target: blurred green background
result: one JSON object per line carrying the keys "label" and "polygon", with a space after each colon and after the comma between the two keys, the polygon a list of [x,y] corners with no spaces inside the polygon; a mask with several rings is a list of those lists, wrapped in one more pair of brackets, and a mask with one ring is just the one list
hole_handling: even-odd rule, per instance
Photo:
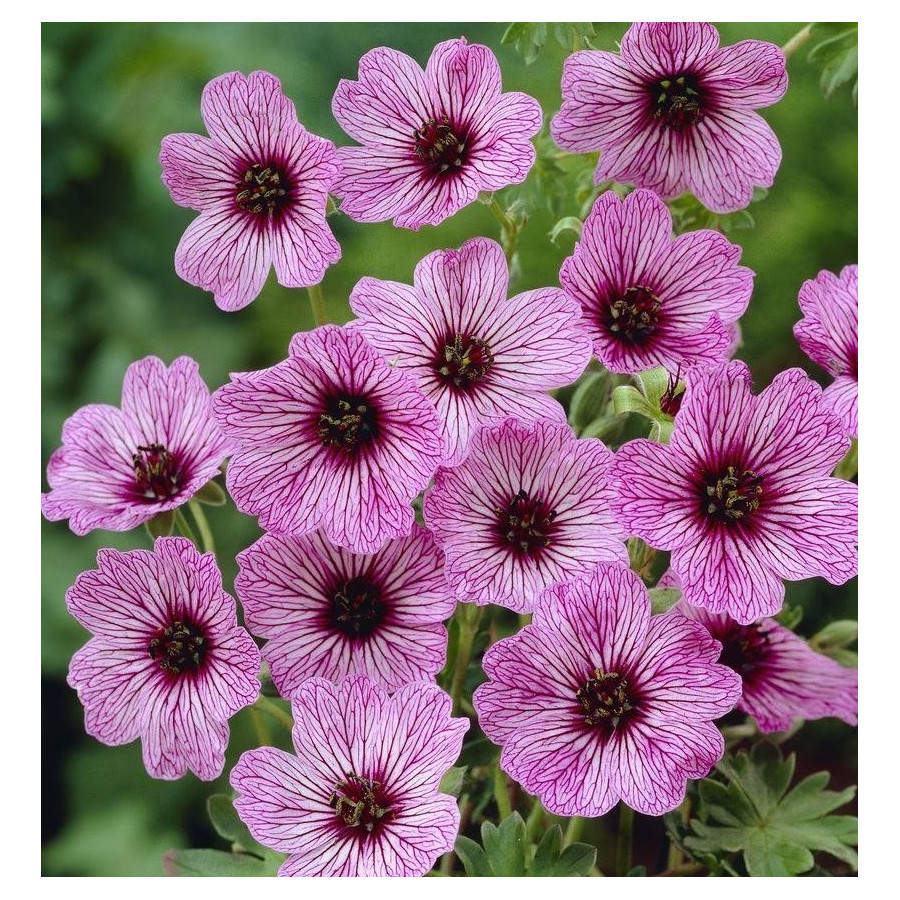
{"label": "blurred green background", "polygon": [[[277,74],[308,130],[337,142],[349,143],[330,114],[330,100],[339,78],[356,78],[358,58],[375,45],[402,49],[424,64],[435,42],[461,36],[491,46],[501,62],[505,89],[523,90],[540,99],[548,121],[561,103],[559,84],[566,51],[551,38],[537,61],[528,67],[512,48],[500,45],[504,24],[76,24],[44,24],[42,32],[43,257],[42,270],[42,468],[59,442],[63,420],[82,404],[118,402],[127,364],[151,353],[169,362],[182,353],[196,358],[211,389],[223,383],[230,372],[265,366],[284,358],[290,335],[313,326],[305,291],[284,289],[271,278],[257,302],[235,315],[218,312],[211,295],[183,283],[173,270],[173,253],[181,234],[196,213],[172,204],[159,177],[158,151],[161,137],[174,132],[204,132],[198,107],[205,82],[226,71],[265,69]],[[203,802],[210,793],[227,787],[227,773],[238,753],[255,743],[248,712],[232,719],[232,740],[224,776],[215,786],[189,776],[175,783],[152,781],[142,768],[139,744],[110,749],[84,736],[81,706],[64,681],[69,658],[88,636],[66,613],[63,594],[79,572],[93,567],[98,547],[148,547],[147,535],[98,532],[77,539],[64,524],[42,522],[43,870],[50,875],[162,875],[162,854],[170,847],[223,846],[206,821]],[[828,378],[802,355],[792,336],[800,284],[824,268],[836,271],[857,259],[857,122],[848,89],[825,101],[806,46],[790,58],[790,91],[780,104],[763,112],[783,144],[784,160],[770,195],[752,208],[756,227],[728,234],[744,248],[742,262],[757,272],[754,297],[742,324],[744,344],[738,355],[749,362],[760,387],[784,367],[800,365],[825,384]],[[471,235],[500,236],[489,210],[476,203],[436,228],[400,233],[389,224],[362,225],[335,214],[329,221],[344,252],[342,261],[328,271],[323,286],[329,316],[338,323],[349,318],[348,293],[362,275],[410,282],[415,263],[431,250],[458,246]],[[557,283],[558,268],[574,244],[569,232],[555,246],[546,237],[558,216],[580,213],[573,183],[557,213],[535,207],[521,239],[518,290]],[[832,768],[838,787],[856,781],[856,731],[831,721],[808,725],[789,745],[800,753],[802,771]],[[788,600],[805,608],[799,631],[807,636],[830,619],[856,616],[855,582],[842,588],[809,581],[788,586]],[[232,590],[236,553],[260,535],[256,523],[229,506],[209,510],[227,590]],[[800,24],[720,25],[723,45],[754,37],[784,45]],[[613,49],[628,25],[596,25],[595,48]]]}

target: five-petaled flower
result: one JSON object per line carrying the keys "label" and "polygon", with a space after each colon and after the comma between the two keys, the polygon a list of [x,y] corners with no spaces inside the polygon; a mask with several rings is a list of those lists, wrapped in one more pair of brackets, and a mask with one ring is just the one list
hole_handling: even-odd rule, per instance
{"label": "five-petaled flower", "polygon": [[581,374],[590,357],[590,342],[581,325],[578,305],[557,288],[530,290],[507,300],[508,268],[500,244],[485,238],[473,238],[457,250],[437,251],[426,256],[416,267],[413,286],[363,277],[349,298],[360,329],[372,345],[396,365],[415,374],[425,394],[435,403],[441,421],[448,466],[458,465],[467,455],[472,435],[479,425],[513,415],[523,420],[546,419],[565,423],[565,411],[546,391],[569,384]]}
{"label": "five-petaled flower", "polygon": [[328,266],[340,259],[341,251],[324,219],[327,197],[340,169],[333,143],[307,132],[299,122],[293,102],[282,94],[280,81],[268,72],[258,71],[246,76],[238,72],[221,75],[207,84],[201,102],[202,115],[210,137],[191,134],[173,134],[163,139],[160,155],[163,180],[175,202],[201,212],[184,233],[175,253],[176,273],[190,284],[212,291],[218,308],[236,312],[256,299],[273,264],[279,283],[287,287],[305,287],[320,283]]}
{"label": "five-petaled flower", "polygon": [[501,767],[528,791],[539,796],[547,810],[557,815],[600,816],[620,801],[646,815],[661,815],[682,803],[687,779],[704,777],[724,753],[724,741],[713,720],[729,712],[740,696],[740,678],[718,661],[721,646],[697,623],[671,616],[650,616],[650,598],[638,576],[623,566],[600,563],[583,579],[548,589],[536,602],[532,623],[513,636],[496,642],[484,655],[483,666],[490,679],[475,691],[474,702],[481,728],[490,739],[502,746]]}
{"label": "five-petaled flower", "polygon": [[458,599],[483,605],[493,602],[521,613],[531,612],[535,599],[546,587],[582,576],[598,561],[628,561],[621,530],[610,509],[612,492],[607,482],[607,470],[613,454],[597,439],[578,440],[568,426],[548,421],[524,422],[510,418],[501,423],[482,427],[475,435],[468,459],[456,468],[439,468],[424,501],[425,522],[446,554],[446,576]]}
{"label": "five-petaled flower", "polygon": [[294,696],[302,683],[315,676],[337,682],[346,674],[366,674],[390,691],[414,681],[433,679],[446,660],[447,632],[442,623],[450,617],[456,604],[443,577],[443,557],[429,532],[416,524],[411,535],[388,542],[374,555],[358,555],[334,546],[319,532],[295,538],[266,535],[237,557],[240,568],[234,587],[244,609],[247,627],[257,636],[268,639],[262,653],[282,697]]}
{"label": "five-petaled flower", "polygon": [[377,222],[393,219],[397,227],[417,229],[426,224],[436,225],[476,199],[478,192],[490,192],[524,180],[536,159],[531,139],[541,129],[542,111],[536,99],[519,92],[501,93],[501,75],[497,59],[488,47],[456,39],[435,46],[425,70],[406,54],[384,47],[371,50],[359,61],[359,81],[340,80],[332,102],[333,115],[345,132],[362,145],[337,149],[342,171],[334,191],[342,199],[341,211],[358,222]]}
{"label": "five-petaled flower", "polygon": [[743,625],[777,613],[784,602],[784,581],[820,576],[838,585],[857,573],[857,485],[829,476],[850,445],[839,420],[822,398],[822,389],[798,368],[782,372],[758,397],[752,394],[750,373],[744,362],[734,361],[688,372],[686,390],[669,446],[642,439],[627,442],[616,454],[610,468],[614,511],[625,529],[657,548],[671,551],[671,568],[680,576],[686,602],[717,612],[726,612]]}
{"label": "five-petaled flower", "polygon": [[593,340],[594,352],[608,370],[630,374],[662,365],[674,373],[680,365],[712,363],[728,358],[735,338],[730,329],[747,308],[752,290],[753,271],[738,265],[741,249],[712,230],[697,230],[672,239],[672,218],[665,204],[651,191],[637,190],[623,200],[610,190],[599,197],[584,224],[581,239],[560,270],[560,283],[568,295],[580,302],[584,325]]}
{"label": "five-petaled flower", "polygon": [[84,704],[86,732],[107,745],[121,745],[141,737],[145,768],[154,778],[177,779],[190,770],[205,781],[221,774],[229,734],[228,719],[240,709],[254,702],[259,692],[260,654],[251,636],[237,624],[235,601],[222,589],[222,580],[213,553],[201,554],[186,538],[157,538],[153,551],[100,549],[97,557],[98,569],[80,574],[65,596],[69,612],[94,636],[72,659],[67,680]]}
{"label": "five-petaled flower", "polygon": [[311,332],[294,335],[287,359],[265,370],[232,374],[232,380],[213,395],[215,415],[235,449],[227,474],[228,490],[240,510],[259,517],[262,528],[277,534],[302,535],[321,527],[331,542],[359,553],[375,553],[388,539],[408,535],[415,520],[411,500],[425,487],[443,455],[437,414],[410,374],[392,369],[356,330],[325,325]]}
{"label": "five-petaled flower", "polygon": [[283,876],[423,876],[441,854],[452,851],[461,816],[454,798],[438,792],[440,779],[458,757],[469,721],[451,718],[451,698],[434,684],[419,682],[403,687],[391,697],[365,675],[350,675],[338,685],[316,677],[301,685],[293,699],[295,756],[269,746],[244,752],[231,774],[231,783],[238,792],[235,807],[255,838],[264,845],[291,855],[278,872]]}
{"label": "five-petaled flower", "polygon": [[200,377],[197,363],[188,357],[178,357],[168,369],[157,357],[148,357],[130,364],[124,378],[121,409],[95,403],[81,408],[63,425],[63,445],[52,454],[46,473],[52,491],[41,496],[42,512],[50,521],[69,519],[71,529],[80,536],[96,528],[119,531],[131,529],[187,502],[200,488],[217,475],[228,452],[228,443],[214,420],[209,389]]}
{"label": "five-petaled flower", "polygon": [[794,327],[794,334],[807,356],[828,371],[836,380],[825,389],[824,397],[843,421],[847,434],[856,436],[858,428],[858,269],[856,265],[847,265],[838,276],[824,269],[813,279],[805,281],[799,293],[799,304],[804,316]]}
{"label": "five-petaled flower", "polygon": [[776,103],[788,89],[785,53],[772,43],[750,40],[728,47],[719,47],[719,32],[709,23],[634,23],[621,40],[620,54],[594,50],[578,51],[566,60],[562,82],[563,106],[552,122],[552,137],[561,148],[575,152],[601,151],[595,182],[611,180],[653,190],[667,201],[688,190],[714,212],[729,213],[749,205],[755,187],[770,187],[781,161],[781,148],[770,126],[753,110]]}

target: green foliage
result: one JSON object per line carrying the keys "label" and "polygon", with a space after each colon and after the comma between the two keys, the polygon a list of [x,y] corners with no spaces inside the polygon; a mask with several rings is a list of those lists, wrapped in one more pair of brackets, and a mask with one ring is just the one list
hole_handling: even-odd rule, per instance
{"label": "green foliage", "polygon": [[788,629],[794,631],[802,620],[804,612],[802,606],[789,604],[785,603],[782,609],[774,618],[779,624]]}
{"label": "green foliage", "polygon": [[230,796],[216,793],[207,799],[207,813],[214,828],[219,835],[231,843],[231,852],[211,849],[170,850],[164,856],[164,870],[167,875],[185,877],[204,877],[227,876],[250,877],[274,876],[287,856],[269,849],[258,843],[238,816]]}
{"label": "green foliage", "polygon": [[666,612],[678,603],[681,597],[681,591],[676,588],[651,588],[649,591],[651,602],[651,610],[652,614],[660,614]]}
{"label": "green foliage", "polygon": [[445,794],[455,797],[459,797],[468,767],[464,766],[452,767],[445,773],[440,782],[439,788],[439,792]]}
{"label": "green foliage", "polygon": [[175,522],[176,511],[174,509],[159,513],[144,525],[151,540],[161,536],[168,536],[172,534]]}
{"label": "green foliage", "polygon": [[194,499],[205,505],[216,506],[221,506],[225,504],[227,500],[227,496],[224,490],[218,482],[211,480],[198,490],[194,495]]}
{"label": "green foliage", "polygon": [[[672,214],[674,231],[679,234],[698,229],[712,229],[726,234],[736,229],[750,229],[755,227],[756,221],[749,208],[726,214],[714,213],[702,205],[692,194],[686,193],[667,204]],[[751,204],[756,204],[767,197],[768,191],[762,188],[754,188]]]}
{"label": "green foliage", "polygon": [[[650,439],[664,443],[668,443],[674,427],[674,417],[662,411],[661,403],[668,390],[670,381],[669,373],[662,367],[640,373],[637,377],[637,386],[621,385],[613,390],[613,407],[616,414],[636,413],[651,421]],[[675,394],[679,394],[679,387],[675,386]]]}
{"label": "green foliage", "polygon": [[562,850],[562,831],[557,824],[546,831],[532,853],[526,838],[525,824],[519,813],[515,812],[497,826],[485,821],[481,828],[483,847],[476,842],[461,835],[456,839],[456,852],[469,876],[477,877],[506,876],[563,877],[586,876],[596,861],[596,848],[586,844],[574,843]]}
{"label": "green foliage", "polygon": [[821,653],[848,667],[858,667],[858,654],[847,648],[857,641],[858,636],[858,622],[854,620],[838,620],[827,625],[809,640],[811,647]]}
{"label": "green foliage", "polygon": [[553,34],[558,44],[567,51],[578,50],[590,46],[590,40],[595,33],[592,23],[530,23],[518,22],[511,23],[503,35],[501,43],[505,45],[513,45],[527,65],[531,65],[538,57],[546,44],[549,34]]}
{"label": "green foliage", "polygon": [[794,754],[783,760],[777,747],[764,742],[754,746],[751,752],[723,759],[716,768],[727,780],[704,779],[699,786],[699,818],[690,822],[692,833],[684,838],[684,846],[702,861],[710,857],[721,862],[728,854],[741,854],[748,873],[752,876],[783,876],[796,875],[812,869],[815,863],[812,851],[825,851],[856,869],[857,818],[829,814],[847,803],[856,795],[854,786],[838,792],[824,790],[830,777],[826,771],[811,775],[789,790],[795,767]]}
{"label": "green foliage", "polygon": [[827,100],[838,90],[852,82],[851,95],[855,106],[858,102],[858,23],[847,23],[826,22],[813,24],[812,36],[820,40],[809,52],[809,62],[822,68],[820,86]]}

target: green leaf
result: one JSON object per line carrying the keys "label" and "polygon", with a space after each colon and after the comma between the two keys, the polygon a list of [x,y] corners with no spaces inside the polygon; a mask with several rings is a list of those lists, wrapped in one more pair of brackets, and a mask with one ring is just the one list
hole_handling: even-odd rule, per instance
{"label": "green leaf", "polygon": [[537,847],[533,858],[527,872],[528,876],[543,877],[582,877],[587,875],[595,863],[597,852],[596,847],[581,843],[573,843],[560,852],[563,837],[559,825],[553,825],[546,831]]}
{"label": "green leaf", "polygon": [[567,216],[558,220],[548,234],[549,239],[554,245],[558,245],[558,239],[561,234],[566,231],[572,231],[576,236],[576,240],[580,239],[582,231],[582,223],[580,219],[574,216]]}
{"label": "green leaf", "polygon": [[608,413],[610,400],[610,377],[608,372],[588,371],[580,378],[570,401],[568,416],[569,422],[575,431],[579,433],[590,424]]}
{"label": "green leaf", "polygon": [[651,602],[651,612],[654,614],[664,613],[673,607],[681,598],[681,590],[676,588],[651,588],[649,591]]}
{"label": "green leaf", "polygon": [[560,826],[554,825],[547,830],[537,846],[528,874],[532,876],[548,876],[558,860],[561,848],[563,835]]}
{"label": "green leaf", "polygon": [[617,415],[634,412],[654,420],[657,414],[645,396],[635,387],[628,385],[620,385],[613,390],[613,398],[614,410]]}
{"label": "green leaf", "polygon": [[451,767],[442,778],[439,785],[439,792],[445,794],[455,797],[459,797],[466,772],[468,767],[464,766],[458,767]]}
{"label": "green leaf", "polygon": [[586,876],[595,864],[597,855],[597,848],[583,843],[574,843],[565,848],[556,864],[548,874],[560,877]]}
{"label": "green leaf", "polygon": [[810,645],[818,651],[827,654],[833,650],[844,648],[857,641],[858,635],[858,622],[854,620],[838,620],[827,625],[809,640]]}
{"label": "green leaf", "polygon": [[456,854],[462,863],[468,876],[473,877],[491,877],[493,873],[484,850],[478,843],[462,835],[456,837],[455,850]]}
{"label": "green leaf", "polygon": [[813,868],[815,852],[827,852],[856,869],[857,821],[855,817],[830,815],[832,811],[849,802],[855,794],[854,786],[836,793],[825,789],[830,777],[826,771],[811,775],[789,790],[794,771],[795,757],[782,758],[778,749],[767,743],[759,743],[749,752],[721,760],[716,769],[728,779],[726,783],[710,778],[699,782],[699,818],[690,822],[691,833],[684,838],[684,846],[700,860],[709,855],[725,865],[725,854],[741,853],[750,876],[796,876]]}
{"label": "green leaf", "polygon": [[174,528],[175,518],[175,510],[170,510],[159,513],[146,523],[145,527],[152,540],[158,537],[171,535]]}
{"label": "green leaf", "polygon": [[227,495],[223,489],[216,481],[212,480],[208,482],[195,493],[193,498],[203,504],[213,506],[221,506],[226,503]]}
{"label": "green leaf", "polygon": [[501,39],[501,44],[507,45],[512,44],[516,50],[524,59],[525,63],[529,65],[535,61],[546,43],[547,37],[547,23],[523,23],[511,23]]}
{"label": "green leaf", "polygon": [[221,876],[240,877],[255,877],[275,875],[267,861],[254,856],[209,849],[190,849],[186,850],[169,850],[164,857],[164,870],[167,875],[182,877],[217,877]]}
{"label": "green leaf", "polygon": [[526,836],[524,820],[518,812],[514,812],[497,826],[488,821],[482,822],[481,833],[483,846],[494,875],[517,877],[525,874],[525,858]]}
{"label": "green leaf", "polygon": [[811,63],[822,67],[820,86],[827,99],[843,86],[853,83],[852,94],[854,105],[857,101],[858,47],[858,23],[814,23],[812,36],[821,39],[811,50],[808,58]]}
{"label": "green leaf", "polygon": [[626,877],[647,877],[647,871],[646,866],[642,865],[636,866],[626,873]]}

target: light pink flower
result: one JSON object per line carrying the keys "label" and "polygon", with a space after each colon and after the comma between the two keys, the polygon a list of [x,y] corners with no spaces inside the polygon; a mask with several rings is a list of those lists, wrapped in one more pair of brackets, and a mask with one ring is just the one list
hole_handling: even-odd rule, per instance
{"label": "light pink flower", "polygon": [[599,197],[584,224],[581,239],[560,270],[560,282],[566,293],[581,304],[583,324],[592,338],[595,353],[606,368],[614,372],[631,373],[662,366],[674,371],[680,366],[716,362],[728,358],[735,339],[730,331],[746,309],[752,292],[753,271],[737,264],[742,250],[712,230],[697,230],[673,239],[671,214],[665,204],[651,191],[637,190],[623,200],[610,190]]}
{"label": "light pink flower", "polygon": [[784,602],[784,581],[820,576],[837,585],[857,573],[857,485],[829,476],[850,445],[837,418],[823,401],[821,389],[799,368],[782,372],[758,397],[751,393],[751,375],[744,362],[736,361],[688,372],[686,390],[668,446],[639,439],[621,446],[610,467],[614,512],[627,531],[657,548],[671,551],[671,568],[680,576],[686,602],[716,612],[726,612],[743,625],[777,613]]}
{"label": "light pink flower", "polygon": [[622,533],[609,508],[612,494],[605,475],[613,455],[599,439],[578,440],[568,426],[544,420],[529,423],[510,418],[499,424],[484,427],[475,434],[468,459],[456,468],[439,468],[424,501],[425,520],[446,555],[446,576],[458,599],[480,605],[495,603],[521,613],[531,611],[538,595],[548,586],[581,577],[598,561],[628,561]]}
{"label": "light pink flower", "polygon": [[751,40],[720,48],[718,31],[709,23],[671,23],[633,23],[622,39],[619,53],[591,50],[578,51],[566,60],[562,82],[563,106],[551,122],[552,137],[561,148],[575,152],[601,151],[595,182],[610,180],[651,189],[667,201],[688,190],[714,212],[732,212],[750,204],[754,187],[770,187],[781,161],[781,148],[770,126],[753,110],[778,102],[786,92],[788,82],[784,52],[774,44]]}
{"label": "light pink flower", "polygon": [[443,557],[429,532],[415,524],[412,535],[389,542],[374,555],[358,555],[334,546],[317,532],[295,538],[266,535],[237,557],[240,569],[234,586],[244,609],[247,627],[257,636],[268,639],[262,652],[281,696],[294,697],[303,682],[318,675],[337,683],[346,674],[365,674],[390,691],[414,681],[431,680],[444,665],[448,633],[442,623],[451,616],[456,605],[443,576]]}
{"label": "light pink flower", "polygon": [[807,356],[828,371],[836,380],[825,389],[825,397],[844,424],[847,434],[856,437],[858,429],[857,399],[858,395],[858,269],[856,265],[843,267],[839,277],[826,270],[821,271],[815,279],[804,281],[799,294],[799,305],[805,317],[794,325],[794,334]]}
{"label": "light pink flower", "polygon": [[244,753],[231,773],[231,784],[239,793],[234,805],[255,838],[264,845],[291,855],[278,872],[283,876],[423,876],[441,855],[452,850],[461,818],[454,798],[438,792],[440,779],[458,757],[469,720],[450,718],[451,698],[434,684],[421,682],[405,686],[391,697],[365,675],[350,675],[337,686],[317,677],[300,686],[293,703],[295,756],[267,746]]}
{"label": "light pink flower", "polygon": [[488,47],[456,39],[436,45],[424,72],[408,55],[385,47],[370,50],[359,62],[359,81],[340,80],[332,102],[332,113],[347,134],[362,145],[337,149],[343,172],[334,190],[342,199],[341,210],[357,222],[377,222],[393,219],[396,226],[417,229],[426,224],[436,225],[476,199],[479,191],[493,191],[524,180],[534,162],[535,152],[530,140],[541,128],[542,114],[538,102],[524,93],[501,93],[501,73],[495,56]]}
{"label": "light pink flower", "polygon": [[266,531],[297,536],[322,528],[330,541],[358,553],[375,553],[388,539],[409,535],[415,518],[410,501],[426,486],[443,455],[437,413],[409,374],[391,368],[357,331],[326,325],[313,331],[294,335],[287,360],[262,371],[232,374],[232,381],[218,390],[213,397],[215,416],[236,449],[227,472],[227,488],[241,511],[257,516]]}
{"label": "light pink flower", "polygon": [[299,122],[293,102],[282,94],[280,81],[268,72],[258,71],[245,76],[237,71],[222,75],[205,85],[200,109],[210,137],[191,134],[173,134],[163,139],[160,155],[164,181],[175,203],[201,212],[184,234],[175,253],[175,268],[179,276],[191,284],[213,292],[217,307],[236,312],[253,301],[261,290],[273,264],[279,284],[289,287],[304,287],[320,283],[328,266],[340,259],[341,251],[324,219],[327,195],[340,170],[333,144],[306,131]]}
{"label": "light pink flower", "polygon": [[124,377],[121,408],[97,404],[82,407],[64,423],[62,435],[63,445],[51,455],[46,475],[52,491],[41,496],[42,513],[50,521],[69,519],[71,530],[80,536],[96,528],[125,532],[187,502],[200,488],[217,475],[228,452],[228,443],[213,419],[209,389],[200,377],[197,363],[188,357],[178,357],[168,369],[160,359],[150,356],[131,364]]}
{"label": "light pink flower", "polygon": [[395,365],[413,372],[427,397],[437,406],[449,467],[459,464],[467,455],[472,434],[480,424],[515,416],[523,420],[548,419],[565,423],[565,411],[546,391],[572,383],[582,373],[590,356],[590,341],[581,326],[577,304],[556,287],[528,291],[507,300],[508,267],[500,244],[485,238],[473,238],[457,250],[437,251],[426,256],[416,267],[413,286],[363,277],[351,293],[350,306],[358,317],[356,324],[372,345]]}
{"label": "light pink flower", "polygon": [[538,796],[549,812],[559,815],[601,816],[620,801],[646,815],[660,815],[678,806],[684,799],[686,780],[705,776],[724,753],[724,741],[713,720],[729,712],[740,696],[740,678],[726,666],[717,664],[721,646],[697,623],[668,615],[651,617],[649,595],[638,577],[624,566],[597,564],[584,579],[548,589],[536,602],[532,624],[489,648],[482,662],[490,680],[475,690],[474,701],[481,728],[491,740],[503,746],[500,766],[529,792]]}
{"label": "light pink flower", "polygon": [[152,777],[175,780],[190,770],[205,781],[221,774],[229,734],[228,719],[240,709],[254,702],[259,692],[260,655],[250,635],[237,624],[234,599],[225,592],[213,553],[200,554],[186,538],[158,538],[153,551],[137,550],[123,553],[109,548],[98,551],[98,569],[80,574],[65,596],[68,610],[94,637],[72,658],[68,679],[85,708],[85,731],[107,745],[122,745],[141,737],[145,767]]}

